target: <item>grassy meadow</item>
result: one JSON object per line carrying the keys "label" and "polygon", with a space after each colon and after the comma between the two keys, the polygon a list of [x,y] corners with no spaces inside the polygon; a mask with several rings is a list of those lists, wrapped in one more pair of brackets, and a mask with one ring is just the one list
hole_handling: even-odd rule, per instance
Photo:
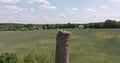
{"label": "grassy meadow", "polygon": [[[70,51],[70,63],[120,63],[120,30],[118,29],[69,29],[70,32],[71,30],[71,34]],[[31,49],[37,49],[35,50],[43,49],[47,49],[49,53],[50,52],[55,52],[56,36],[58,29],[53,29],[55,30],[49,30],[31,31],[0,31],[0,53],[5,52],[14,52],[18,54],[20,56],[29,52],[30,52]]]}

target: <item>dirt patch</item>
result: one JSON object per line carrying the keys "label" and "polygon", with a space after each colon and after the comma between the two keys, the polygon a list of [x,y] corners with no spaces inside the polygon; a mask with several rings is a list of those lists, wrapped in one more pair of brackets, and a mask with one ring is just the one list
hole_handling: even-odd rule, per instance
{"label": "dirt patch", "polygon": [[96,34],[97,37],[106,39],[109,38],[120,38],[120,34],[114,33],[105,33],[101,32]]}
{"label": "dirt patch", "polygon": [[107,55],[104,53],[97,53],[93,54],[94,55],[87,57],[91,60],[98,61],[103,61],[107,60]]}

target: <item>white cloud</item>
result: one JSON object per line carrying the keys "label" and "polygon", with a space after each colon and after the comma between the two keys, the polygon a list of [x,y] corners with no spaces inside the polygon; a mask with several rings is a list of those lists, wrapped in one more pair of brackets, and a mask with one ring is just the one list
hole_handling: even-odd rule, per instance
{"label": "white cloud", "polygon": [[20,1],[18,0],[0,0],[0,2],[5,3],[16,3]]}
{"label": "white cloud", "polygon": [[57,17],[49,16],[44,16],[41,18],[45,21],[49,21],[57,19],[55,18]]}
{"label": "white cloud", "polygon": [[109,7],[107,6],[100,6],[101,9],[109,9]]}
{"label": "white cloud", "polygon": [[67,11],[71,14],[75,14],[77,12],[71,11]]}
{"label": "white cloud", "polygon": [[49,18],[47,16],[43,16],[44,19]]}
{"label": "white cloud", "polygon": [[24,2],[31,4],[37,1],[33,0],[25,0]]}
{"label": "white cloud", "polygon": [[47,1],[49,0],[25,0],[25,2],[31,4],[36,2],[46,4],[51,4]]}
{"label": "white cloud", "polygon": [[29,18],[34,18],[36,17],[32,15],[28,15]]}
{"label": "white cloud", "polygon": [[74,14],[79,10],[76,8],[69,8],[67,9],[66,9],[68,13],[73,14]]}
{"label": "white cloud", "polygon": [[8,10],[14,13],[17,13],[22,12],[26,9],[15,6],[5,6],[7,9]]}
{"label": "white cloud", "polygon": [[28,9],[32,12],[34,12],[36,11],[32,8]]}
{"label": "white cloud", "polygon": [[61,18],[62,17],[66,16],[64,14],[60,14]]}
{"label": "white cloud", "polygon": [[47,1],[49,0],[0,0],[0,2],[5,3],[16,3],[20,1],[21,1],[31,4],[36,2],[46,4],[51,4]]}
{"label": "white cloud", "polygon": [[86,11],[91,12],[96,12],[96,10],[91,8],[86,8]]}
{"label": "white cloud", "polygon": [[56,10],[58,8],[55,6],[44,4],[43,4],[39,7],[44,10],[46,9],[47,10]]}
{"label": "white cloud", "polygon": [[26,15],[23,14],[21,14],[19,15],[24,17]]}
{"label": "white cloud", "polygon": [[78,11],[78,9],[77,8],[73,8],[70,10],[74,11]]}
{"label": "white cloud", "polygon": [[106,1],[116,2],[120,2],[120,0],[108,0]]}

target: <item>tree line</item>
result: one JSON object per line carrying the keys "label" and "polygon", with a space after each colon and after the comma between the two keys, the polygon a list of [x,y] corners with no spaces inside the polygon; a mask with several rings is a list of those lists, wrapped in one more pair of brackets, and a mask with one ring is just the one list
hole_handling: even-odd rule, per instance
{"label": "tree line", "polygon": [[105,22],[93,23],[84,24],[84,28],[120,28],[120,21],[117,22],[116,20],[106,20]]}
{"label": "tree line", "polygon": [[11,23],[13,24],[9,23],[5,23],[7,24],[0,24],[0,30],[3,31],[23,31],[32,30],[30,31],[35,30],[40,30],[53,29],[60,29],[67,28],[65,29],[69,28],[73,28],[71,29],[75,28],[79,28],[79,24],[73,24],[69,23],[65,24],[17,24],[13,23],[15,24]]}
{"label": "tree line", "polygon": [[54,29],[68,29],[72,28],[70,29],[81,28],[85,29],[90,28],[99,28],[97,29],[102,28],[120,28],[120,21],[112,20],[107,20],[104,22],[93,23],[83,24],[74,24],[70,23],[64,24],[23,24],[9,23],[1,23],[0,26],[0,31],[23,31],[32,30],[30,31],[35,30],[39,30]]}

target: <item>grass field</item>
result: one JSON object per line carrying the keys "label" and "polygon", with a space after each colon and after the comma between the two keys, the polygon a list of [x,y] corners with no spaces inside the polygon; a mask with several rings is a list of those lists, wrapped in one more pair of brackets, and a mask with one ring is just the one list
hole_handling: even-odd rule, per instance
{"label": "grass field", "polygon": [[[70,49],[70,63],[120,63],[120,30],[118,29],[70,29],[68,30],[72,32],[71,36]],[[30,51],[28,50],[32,48],[38,49],[42,49],[41,48],[47,49],[54,52],[55,48],[56,36],[58,30],[42,30],[40,31],[0,31],[0,53],[8,51],[10,52],[14,52],[21,55],[26,53]]]}

